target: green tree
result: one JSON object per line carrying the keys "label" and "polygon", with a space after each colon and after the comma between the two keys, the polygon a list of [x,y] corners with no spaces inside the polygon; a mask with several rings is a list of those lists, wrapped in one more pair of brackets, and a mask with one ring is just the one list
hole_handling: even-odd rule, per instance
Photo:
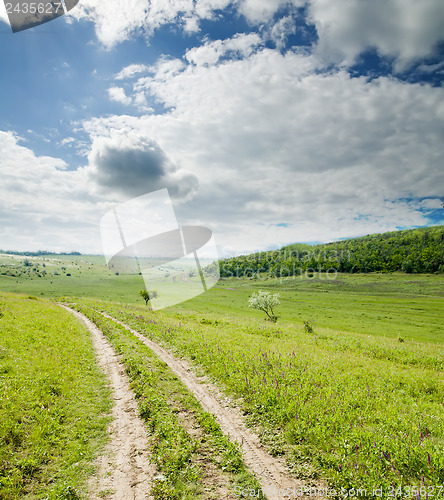
{"label": "green tree", "polygon": [[274,312],[275,307],[280,304],[280,299],[279,301],[280,294],[272,294],[266,291],[260,291],[254,294],[248,299],[249,307],[263,311],[267,316],[270,321],[276,322],[278,318]]}
{"label": "green tree", "polygon": [[145,302],[147,306],[150,299],[149,293],[145,290],[140,290],[139,294],[145,301]]}
{"label": "green tree", "polygon": [[157,290],[152,290],[148,292],[147,290],[141,290],[139,293],[139,294],[145,301],[146,305],[148,305],[149,300],[158,297],[158,293]]}

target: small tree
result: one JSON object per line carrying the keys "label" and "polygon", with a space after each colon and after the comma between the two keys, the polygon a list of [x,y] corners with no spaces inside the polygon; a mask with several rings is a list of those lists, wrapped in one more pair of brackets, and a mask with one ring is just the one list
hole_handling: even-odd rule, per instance
{"label": "small tree", "polygon": [[148,305],[149,300],[157,297],[158,296],[158,292],[155,290],[149,291],[149,292],[146,290],[141,290],[139,293],[139,294],[145,301],[146,305]]}
{"label": "small tree", "polygon": [[273,311],[275,307],[280,304],[280,299],[279,301],[280,294],[272,294],[266,291],[260,291],[253,294],[249,299],[249,307],[263,311],[267,316],[270,321],[276,322],[278,318]]}
{"label": "small tree", "polygon": [[145,290],[141,290],[139,293],[139,294],[145,301],[145,302],[147,306],[150,299],[149,293]]}
{"label": "small tree", "polygon": [[314,322],[311,320],[304,320],[303,323],[304,327],[304,331],[307,333],[314,333]]}

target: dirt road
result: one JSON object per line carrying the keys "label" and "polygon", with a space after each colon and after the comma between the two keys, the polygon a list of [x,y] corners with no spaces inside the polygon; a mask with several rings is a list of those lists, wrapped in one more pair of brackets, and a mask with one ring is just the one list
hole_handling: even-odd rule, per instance
{"label": "dirt road", "polygon": [[138,415],[137,403],[132,392],[129,387],[129,382],[124,369],[112,347],[99,329],[83,315],[65,306],[62,306],[82,321],[90,331],[99,364],[107,375],[115,404],[112,411],[113,421],[109,427],[110,440],[103,455],[97,460],[97,472],[92,478],[89,484],[89,498],[94,500],[99,499],[128,500],[144,500],[154,498],[148,494],[151,483],[156,472],[154,466],[149,461],[147,451],[147,436],[145,425]]}
{"label": "dirt road", "polygon": [[[102,312],[102,315],[125,327],[162,359],[194,395],[204,409],[215,416],[222,430],[233,442],[237,441],[242,447],[244,461],[255,474],[261,485],[263,493],[271,500],[285,497],[277,492],[292,491],[301,492],[306,485],[301,481],[290,478],[285,466],[280,460],[271,456],[261,445],[258,437],[245,425],[238,409],[232,407],[218,389],[212,384],[197,376],[193,373],[191,365],[182,359],[178,359],[165,349],[122,322]],[[296,498],[292,493],[287,497]]]}

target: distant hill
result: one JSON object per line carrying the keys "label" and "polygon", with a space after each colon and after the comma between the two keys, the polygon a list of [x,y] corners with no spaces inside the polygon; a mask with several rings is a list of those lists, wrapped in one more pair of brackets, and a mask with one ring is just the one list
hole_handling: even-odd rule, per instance
{"label": "distant hill", "polygon": [[255,276],[258,272],[267,273],[272,276],[288,276],[309,271],[315,272],[333,270],[346,273],[375,272],[388,272],[403,271],[407,273],[427,273],[444,272],[444,225],[376,234],[321,245],[292,244],[275,251],[261,252],[220,261],[221,277],[244,276]]}

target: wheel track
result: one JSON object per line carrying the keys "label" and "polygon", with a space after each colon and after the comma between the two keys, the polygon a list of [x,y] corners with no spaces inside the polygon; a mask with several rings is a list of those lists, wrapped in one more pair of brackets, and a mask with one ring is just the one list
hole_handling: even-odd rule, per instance
{"label": "wheel track", "polygon": [[[128,330],[155,353],[161,360],[165,362],[196,398],[205,410],[215,416],[224,434],[228,436],[232,442],[240,443],[244,461],[254,473],[260,484],[263,492],[271,499],[285,497],[276,493],[285,490],[300,493],[296,496],[306,496],[302,494],[308,488],[305,482],[290,477],[284,464],[278,459],[273,457],[263,448],[258,437],[246,426],[238,409],[228,405],[225,398],[215,385],[198,378],[193,372],[191,364],[185,360],[177,358],[167,350],[119,320],[103,312],[96,311]],[[316,489],[324,488],[325,484],[317,484]],[[286,497],[295,498],[294,492]]]}
{"label": "wheel track", "polygon": [[151,484],[156,473],[154,465],[150,463],[147,455],[148,439],[145,424],[138,415],[138,406],[133,393],[129,387],[129,381],[120,359],[109,342],[97,326],[82,314],[66,306],[60,305],[65,309],[79,319],[91,331],[93,345],[97,355],[98,362],[108,378],[114,404],[112,411],[113,420],[109,427],[110,440],[106,447],[104,452],[97,460],[97,473],[89,480],[89,490],[88,499],[93,500],[105,499],[122,500],[149,500],[154,498],[149,494]]}

